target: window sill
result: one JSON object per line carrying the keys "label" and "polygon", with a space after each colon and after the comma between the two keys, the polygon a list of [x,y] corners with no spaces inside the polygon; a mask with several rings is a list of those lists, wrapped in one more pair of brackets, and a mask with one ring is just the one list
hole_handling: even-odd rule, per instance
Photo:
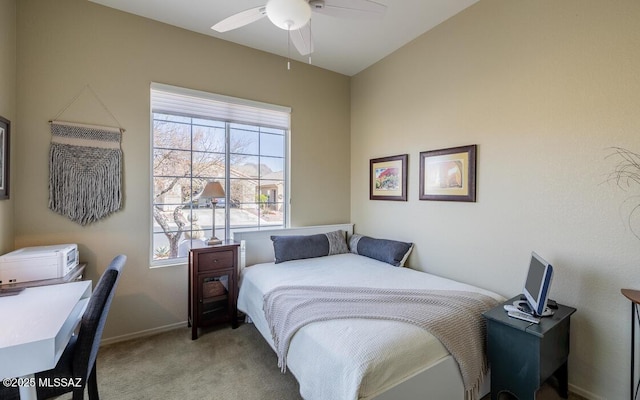
{"label": "window sill", "polygon": [[152,269],[181,266],[187,266],[188,264],[188,258],[177,258],[169,260],[164,260],[152,261],[149,268]]}

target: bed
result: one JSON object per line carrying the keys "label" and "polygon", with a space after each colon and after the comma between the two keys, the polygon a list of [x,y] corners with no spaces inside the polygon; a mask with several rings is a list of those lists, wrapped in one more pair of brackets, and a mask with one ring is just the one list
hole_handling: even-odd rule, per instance
{"label": "bed", "polygon": [[[286,366],[299,382],[301,396],[307,400],[334,399],[374,399],[379,400],[402,399],[465,399],[465,387],[457,362],[441,342],[421,327],[397,321],[364,319],[335,319],[311,323],[298,330],[291,338],[286,355]],[[382,261],[351,253],[343,253],[314,258],[289,260],[285,262],[274,263],[272,236],[312,235],[340,230],[349,236],[353,235],[353,224],[310,227],[234,233],[234,240],[241,242],[240,261],[241,275],[238,309],[245,313],[274,351],[278,351],[263,309],[265,295],[281,286],[294,285],[300,286],[357,287],[467,291],[487,296],[498,302],[505,300],[502,296],[480,288],[406,268],[396,268]],[[478,399],[488,392],[489,379],[485,378],[474,397]]]}

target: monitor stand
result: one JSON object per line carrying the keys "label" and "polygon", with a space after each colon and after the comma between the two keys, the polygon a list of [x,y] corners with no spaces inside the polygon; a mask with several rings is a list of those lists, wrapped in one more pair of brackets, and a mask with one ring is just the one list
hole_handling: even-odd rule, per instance
{"label": "monitor stand", "polygon": [[[527,301],[525,300],[517,300],[513,302],[513,305],[522,309],[523,309],[523,311],[532,315],[534,315],[534,313],[531,309]],[[554,311],[548,307],[545,307],[545,308],[541,316],[542,317],[546,317],[554,315]]]}

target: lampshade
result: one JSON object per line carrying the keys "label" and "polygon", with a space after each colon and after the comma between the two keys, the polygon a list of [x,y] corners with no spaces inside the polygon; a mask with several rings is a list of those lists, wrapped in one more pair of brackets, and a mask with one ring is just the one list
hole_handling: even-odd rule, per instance
{"label": "lampshade", "polygon": [[207,183],[199,197],[205,199],[224,198],[225,194],[224,190],[220,182],[216,181],[211,181]]}
{"label": "lampshade", "polygon": [[296,30],[307,24],[311,17],[311,9],[307,1],[303,0],[269,0],[266,6],[266,13],[271,22],[280,28],[286,30]]}

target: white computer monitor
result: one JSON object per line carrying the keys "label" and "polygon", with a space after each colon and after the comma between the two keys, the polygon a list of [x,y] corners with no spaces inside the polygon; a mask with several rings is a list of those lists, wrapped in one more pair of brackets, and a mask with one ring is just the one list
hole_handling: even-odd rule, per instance
{"label": "white computer monitor", "polygon": [[540,316],[544,315],[553,275],[553,267],[536,253],[532,252],[529,268],[526,280],[524,285],[523,292],[529,307],[536,316]]}

